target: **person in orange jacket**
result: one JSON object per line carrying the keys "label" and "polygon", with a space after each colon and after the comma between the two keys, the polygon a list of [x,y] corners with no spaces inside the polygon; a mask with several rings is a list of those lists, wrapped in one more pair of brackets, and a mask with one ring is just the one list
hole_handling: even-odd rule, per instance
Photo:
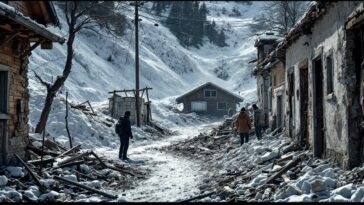
{"label": "person in orange jacket", "polygon": [[246,144],[249,140],[249,132],[251,129],[251,120],[244,107],[243,107],[240,112],[235,122],[236,129],[238,132],[240,136],[241,141],[241,145],[245,144],[244,143],[244,138]]}

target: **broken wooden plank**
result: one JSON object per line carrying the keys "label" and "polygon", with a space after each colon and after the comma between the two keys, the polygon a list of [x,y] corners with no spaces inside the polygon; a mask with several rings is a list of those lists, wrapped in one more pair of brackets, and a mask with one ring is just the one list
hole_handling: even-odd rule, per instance
{"label": "broken wooden plank", "polygon": [[91,180],[97,180],[97,178],[84,174],[78,171],[75,171],[76,173],[83,177],[87,178]]}
{"label": "broken wooden plank", "polygon": [[43,165],[45,164],[52,163],[56,160],[53,158],[48,158],[50,159],[46,159],[42,160],[40,159],[34,160],[30,160],[26,162],[33,165],[38,165],[43,164]]}
{"label": "broken wooden plank", "polygon": [[86,190],[92,192],[109,198],[114,199],[118,198],[118,196],[116,195],[109,194],[105,192],[103,192],[99,190],[89,187],[85,185],[81,184],[77,182],[72,181],[58,176],[54,176],[53,178],[62,182],[65,182],[75,186]]}
{"label": "broken wooden plank", "polygon": [[77,151],[81,146],[82,145],[78,145],[74,147],[68,150],[67,150],[56,157],[60,157],[65,156],[73,152],[77,152]]}
{"label": "broken wooden plank", "polygon": [[96,160],[97,158],[100,163],[102,167],[103,166],[105,168],[114,169],[112,170],[119,171],[121,173],[128,174],[132,176],[136,176],[135,175],[129,172],[123,170],[114,166],[106,164],[107,163],[104,163],[98,155],[92,151],[91,152],[91,153],[94,157],[95,155]]}
{"label": "broken wooden plank", "polygon": [[[42,155],[42,150],[33,146],[33,145],[28,144],[27,147],[29,149],[33,151],[40,156]],[[47,152],[45,149],[43,153],[47,155],[56,156],[60,155],[58,154],[60,153],[48,150]]]}
{"label": "broken wooden plank", "polygon": [[52,169],[55,169],[67,167],[78,165],[82,164],[85,162],[82,160],[78,160],[80,161],[77,161],[66,163],[63,164],[55,167]]}
{"label": "broken wooden plank", "polygon": [[72,161],[74,161],[81,158],[91,154],[92,150],[90,153],[90,151],[86,151],[86,152],[80,154],[67,159],[58,163],[60,165],[68,163]]}
{"label": "broken wooden plank", "polygon": [[182,203],[186,202],[189,202],[195,200],[200,199],[211,196],[211,195],[215,194],[215,191],[214,191],[204,194],[199,195],[185,200],[177,201]]}
{"label": "broken wooden plank", "polygon": [[34,180],[38,186],[38,187],[42,188],[42,186],[39,180],[36,175],[30,168],[27,164],[27,163],[22,160],[16,153],[15,156],[24,166]]}
{"label": "broken wooden plank", "polygon": [[103,166],[105,169],[107,166],[101,159],[97,154],[92,151],[91,150],[91,154],[100,162],[101,166]]}
{"label": "broken wooden plank", "polygon": [[48,139],[46,139],[45,142],[45,146],[49,147],[50,148],[54,147],[52,148],[58,148],[64,151],[68,150],[55,142],[52,141]]}
{"label": "broken wooden plank", "polygon": [[265,185],[269,183],[286,172],[291,168],[293,167],[301,161],[304,155],[305,154],[300,154],[302,155],[297,156],[297,158],[293,159],[285,166],[281,168],[281,170],[277,172],[277,173],[273,175],[269,178],[267,180],[265,184]]}

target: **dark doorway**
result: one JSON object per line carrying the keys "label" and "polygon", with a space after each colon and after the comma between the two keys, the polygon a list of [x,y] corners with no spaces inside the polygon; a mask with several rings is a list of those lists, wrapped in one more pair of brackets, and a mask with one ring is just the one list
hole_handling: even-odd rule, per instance
{"label": "dark doorway", "polygon": [[[353,101],[363,106],[364,88],[364,78],[363,74],[364,70],[364,27],[354,30],[355,36],[355,41],[354,45],[355,45],[353,52],[354,56],[355,68],[355,72],[356,82],[354,92],[354,97]],[[352,116],[353,120],[357,122],[357,123],[354,122],[349,125],[349,127],[352,137],[351,138],[354,142],[352,148],[355,152],[360,155],[355,157],[353,164],[358,164],[364,160],[363,145],[364,141],[363,112],[364,110],[360,109],[357,109],[356,116]],[[361,145],[360,145],[354,141],[360,141],[361,139]]]}
{"label": "dark doorway", "polygon": [[283,109],[283,102],[282,95],[278,95],[277,98],[277,128],[281,129],[283,122],[283,117],[282,113]]}
{"label": "dark doorway", "polygon": [[294,75],[293,68],[291,68],[288,75],[288,79],[289,83],[288,88],[288,94],[289,112],[289,132],[289,137],[294,138],[293,135],[294,126],[293,122],[294,118],[293,120],[294,115],[293,111],[294,101]]}
{"label": "dark doorway", "polygon": [[313,87],[313,103],[314,117],[313,115],[314,121],[314,155],[315,157],[322,158],[324,153],[325,148],[324,127],[324,123],[323,100],[323,80],[322,61],[321,56],[313,60],[313,82],[314,86]]}
{"label": "dark doorway", "polygon": [[306,63],[305,65],[300,68],[300,134],[300,142],[302,147],[308,147],[308,64]]}

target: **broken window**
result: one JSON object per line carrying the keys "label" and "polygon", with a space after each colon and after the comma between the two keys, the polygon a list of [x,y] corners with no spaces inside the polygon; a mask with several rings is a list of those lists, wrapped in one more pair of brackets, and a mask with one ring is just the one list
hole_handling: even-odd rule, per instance
{"label": "broken window", "polygon": [[226,102],[218,102],[217,105],[217,109],[220,110],[226,110],[227,106]]}
{"label": "broken window", "polygon": [[8,105],[8,71],[0,70],[0,114],[6,114],[9,112],[7,111]]}
{"label": "broken window", "polygon": [[205,90],[204,92],[204,96],[207,97],[216,97],[216,90]]}
{"label": "broken window", "polygon": [[332,54],[328,56],[327,55],[326,60],[327,77],[327,94],[333,93],[333,63]]}

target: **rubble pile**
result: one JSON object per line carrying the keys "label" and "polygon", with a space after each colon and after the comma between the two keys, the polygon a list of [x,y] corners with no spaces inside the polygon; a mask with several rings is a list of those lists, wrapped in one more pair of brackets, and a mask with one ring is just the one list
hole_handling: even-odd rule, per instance
{"label": "rubble pile", "polygon": [[[146,170],[142,170],[137,167],[127,167],[114,161],[101,158],[91,150],[81,150],[81,145],[77,145],[70,149],[65,148],[50,139],[46,138],[42,147],[42,140],[33,135],[27,148],[32,159],[24,162],[19,156],[15,155],[22,166],[4,166],[0,168],[0,202],[47,202],[51,201],[55,202],[59,201],[64,202],[90,202],[113,201],[124,201],[121,197],[116,194],[117,189],[119,193],[124,189],[129,189],[139,179],[144,179],[148,176]],[[42,158],[42,149],[44,154]]]}
{"label": "rubble pile", "polygon": [[200,161],[205,172],[203,183],[200,187],[201,195],[183,201],[222,202],[239,201],[262,202],[270,201],[283,202],[344,202],[348,201],[359,202],[364,202],[364,186],[359,186],[363,183],[364,167],[356,168],[350,171],[343,171],[337,165],[329,160],[314,159],[310,150],[299,150],[290,139],[274,132],[264,135],[263,140],[257,141],[253,135],[250,136],[250,141],[240,146],[240,140],[232,129],[232,123],[234,119],[227,119],[224,123],[214,129],[209,133],[201,133],[195,138],[167,147],[171,151],[175,151],[182,155]]}

